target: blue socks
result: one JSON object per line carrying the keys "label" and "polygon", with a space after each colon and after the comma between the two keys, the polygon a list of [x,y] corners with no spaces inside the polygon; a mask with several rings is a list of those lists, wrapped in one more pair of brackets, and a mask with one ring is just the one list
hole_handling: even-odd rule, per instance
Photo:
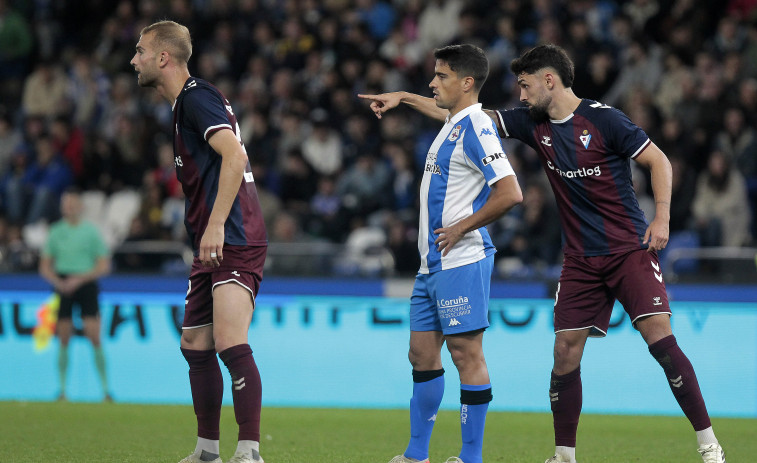
{"label": "blue socks", "polygon": [[404,453],[405,457],[423,461],[428,458],[429,444],[434,424],[436,420],[436,415],[442,400],[444,392],[444,369],[439,370],[421,371],[413,370],[413,395],[410,401],[410,411],[411,437],[407,448]]}
{"label": "blue socks", "polygon": [[491,385],[473,385],[461,384],[461,407],[460,411],[462,443],[462,448],[459,458],[466,463],[482,463],[482,451],[485,421],[489,403],[492,399]]}
{"label": "blue socks", "polygon": [[[429,455],[429,444],[437,413],[444,394],[444,369],[428,371],[419,371],[413,370],[413,395],[410,402],[411,437],[407,448],[404,453],[405,457],[421,461],[427,459]],[[491,385],[473,385],[461,384],[461,407],[460,411],[462,444],[462,449],[459,457],[466,463],[482,463],[482,451],[485,421],[489,403],[492,399]]]}

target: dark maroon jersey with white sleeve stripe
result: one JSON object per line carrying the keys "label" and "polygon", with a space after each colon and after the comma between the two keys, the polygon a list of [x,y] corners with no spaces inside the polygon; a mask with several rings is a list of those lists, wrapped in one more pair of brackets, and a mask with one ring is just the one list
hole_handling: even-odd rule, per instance
{"label": "dark maroon jersey with white sleeve stripe", "polygon": [[[185,225],[196,255],[217,195],[222,157],[209,145],[208,140],[216,131],[231,130],[242,144],[236,117],[229,102],[217,88],[202,79],[190,77],[186,82],[173,107],[174,152],[177,177],[181,184],[186,199],[185,208]],[[253,176],[248,162],[235,199],[225,224],[225,245],[240,246],[267,246],[267,236]]]}

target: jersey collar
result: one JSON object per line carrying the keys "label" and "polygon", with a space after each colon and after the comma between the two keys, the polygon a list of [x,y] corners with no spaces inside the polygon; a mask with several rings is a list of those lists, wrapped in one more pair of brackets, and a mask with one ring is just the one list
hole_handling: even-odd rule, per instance
{"label": "jersey collar", "polygon": [[469,115],[469,114],[482,108],[482,103],[476,103],[465,108],[459,112],[451,120],[449,114],[445,120],[445,124],[453,124],[458,122]]}
{"label": "jersey collar", "polygon": [[573,118],[576,113],[583,107],[586,101],[585,99],[582,99],[575,111],[570,114],[566,117],[560,120],[549,119],[551,123],[559,124],[564,123],[568,121]]}
{"label": "jersey collar", "polygon": [[190,85],[189,84],[194,80],[196,80],[196,78],[190,75],[185,82],[180,93],[177,97],[172,104],[172,112],[175,108],[176,104],[178,101],[180,95],[185,92]]}
{"label": "jersey collar", "polygon": [[560,124],[564,123],[568,121],[574,117],[575,113],[571,113],[566,117],[560,120],[549,119],[551,123]]}

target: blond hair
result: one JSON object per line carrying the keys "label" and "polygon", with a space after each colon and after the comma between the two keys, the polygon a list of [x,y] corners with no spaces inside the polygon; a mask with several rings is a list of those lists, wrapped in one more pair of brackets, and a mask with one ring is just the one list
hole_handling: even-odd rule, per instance
{"label": "blond hair", "polygon": [[153,39],[154,47],[160,51],[163,49],[167,51],[180,62],[187,63],[192,53],[192,48],[191,37],[188,28],[173,21],[167,20],[163,20],[152,24],[143,28],[140,34],[143,36],[147,33],[154,33]]}

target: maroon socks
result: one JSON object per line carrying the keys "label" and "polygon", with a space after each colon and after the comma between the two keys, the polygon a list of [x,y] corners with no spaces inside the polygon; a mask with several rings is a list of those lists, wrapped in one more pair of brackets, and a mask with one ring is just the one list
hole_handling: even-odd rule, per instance
{"label": "maroon socks", "polygon": [[674,335],[670,335],[648,346],[652,355],[663,368],[672,392],[684,413],[691,423],[696,432],[710,427],[711,423],[693,367],[688,359],[678,346]]}
{"label": "maroon socks", "polygon": [[576,370],[564,375],[557,375],[552,371],[549,391],[555,436],[555,446],[575,447],[577,430],[582,404],[582,386],[579,366]]}
{"label": "maroon socks", "polygon": [[239,426],[239,440],[249,440],[259,442],[260,438],[260,420],[262,389],[260,375],[252,355],[252,350],[248,344],[241,344],[229,348],[219,353],[219,356],[229,370],[232,381],[231,387],[236,420]]}
{"label": "maroon socks", "polygon": [[219,428],[223,391],[223,377],[216,356],[215,350],[208,350],[204,351],[192,350],[182,348],[181,351],[189,365],[189,377],[194,408],[198,424],[198,437],[213,440],[219,440]]}

